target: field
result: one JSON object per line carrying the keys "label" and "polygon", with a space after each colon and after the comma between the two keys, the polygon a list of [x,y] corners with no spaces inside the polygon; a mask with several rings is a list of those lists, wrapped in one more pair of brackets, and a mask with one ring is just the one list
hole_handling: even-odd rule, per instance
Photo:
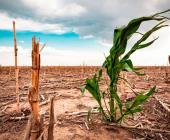
{"label": "field", "polygon": [[[80,67],[67,67],[59,66],[57,67],[42,67],[40,75],[40,97],[41,111],[45,111],[45,121],[44,125],[46,129],[47,127],[49,119],[49,109],[50,105],[49,103],[50,97],[55,96],[54,103],[55,122],[54,131],[54,136],[55,140],[116,140],[149,139],[166,140],[170,139],[170,134],[165,132],[156,132],[157,129],[162,130],[170,130],[170,112],[168,112],[168,108],[164,108],[161,103],[168,105],[170,105],[170,67],[145,67],[144,71],[146,75],[141,77],[137,77],[132,73],[128,73],[126,76],[133,88],[135,92],[148,89],[155,85],[157,85],[156,93],[143,106],[144,111],[135,115],[134,117],[129,117],[125,123],[132,126],[139,126],[139,128],[148,128],[147,130],[126,128],[122,128],[118,126],[107,125],[106,123],[102,122],[100,116],[95,113],[91,115],[90,121],[88,121],[87,114],[88,110],[96,106],[96,103],[87,91],[83,96],[79,89],[85,82],[85,78],[92,77],[99,67],[78,66]],[[0,140],[14,140],[23,139],[28,118],[30,114],[30,107],[28,101],[28,90],[31,84],[31,67],[20,67],[19,76],[19,88],[22,113],[17,113],[16,108],[15,83],[15,71],[14,67],[0,67]],[[134,96],[134,94],[126,84],[124,89],[125,93],[121,93],[121,100],[131,100]],[[101,81],[102,88],[105,88],[105,83]]]}

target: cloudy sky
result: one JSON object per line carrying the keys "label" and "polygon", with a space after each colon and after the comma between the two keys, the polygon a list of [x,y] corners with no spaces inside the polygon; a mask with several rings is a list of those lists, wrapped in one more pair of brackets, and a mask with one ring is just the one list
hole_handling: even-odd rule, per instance
{"label": "cloudy sky", "polygon": [[[17,43],[19,52],[19,65],[31,65],[31,39],[33,35],[40,39],[41,44],[46,43],[46,46],[42,52],[42,65],[80,65],[84,64],[89,65],[101,65],[104,59],[112,45],[112,41],[114,28],[125,25],[133,18],[150,15],[170,8],[170,0],[12,0],[0,0],[0,65],[14,65],[12,21],[15,20],[17,32]],[[170,53],[170,27],[166,27],[155,34],[150,38],[160,37],[150,48],[141,50],[132,56],[135,65],[167,65],[167,58]],[[141,31],[145,31],[149,27],[155,24],[155,23],[144,25]],[[135,40],[135,38],[132,39],[127,46],[130,47]],[[170,13],[166,15],[170,17]]]}

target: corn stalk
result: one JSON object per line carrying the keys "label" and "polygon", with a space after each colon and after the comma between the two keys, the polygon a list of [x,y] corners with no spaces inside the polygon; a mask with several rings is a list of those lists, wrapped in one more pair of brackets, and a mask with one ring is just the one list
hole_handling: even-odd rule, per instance
{"label": "corn stalk", "polygon": [[15,25],[15,21],[13,21],[13,26],[14,40],[14,48],[15,62],[15,71],[16,85],[16,93],[17,107],[17,111],[19,112],[20,111],[19,102],[19,86],[18,79],[19,69],[17,63],[17,54],[18,50],[17,46],[16,35]]}
{"label": "corn stalk", "polygon": [[[135,98],[131,101],[124,102],[120,99],[120,95],[118,93],[118,82],[123,79],[126,82],[128,82],[126,78],[121,76],[121,72],[132,72],[139,76],[144,75],[139,72],[140,68],[135,68],[132,61],[130,57],[133,53],[141,49],[151,46],[158,38],[152,40],[147,42],[147,39],[155,32],[164,27],[169,26],[164,24],[169,18],[162,16],[162,14],[170,11],[170,9],[147,17],[142,17],[131,20],[126,26],[121,27],[114,30],[113,45],[110,50],[109,54],[106,58],[102,66],[103,68],[99,70],[97,74],[96,74],[91,78],[86,79],[86,83],[81,89],[82,93],[86,90],[90,91],[89,92],[97,102],[99,107],[98,108],[105,121],[114,122],[121,122],[125,116],[132,115],[138,112],[142,111],[141,105],[146,101],[147,101],[150,96],[155,92],[156,86],[152,88],[147,92],[142,91],[137,94]],[[107,74],[109,78],[109,83],[106,91],[101,91],[99,83],[102,78],[102,72],[104,68]],[[158,23],[147,31],[143,33],[138,32],[139,28],[143,22],[147,22],[150,21],[154,21]],[[132,45],[129,51],[127,49],[129,39],[137,33],[138,33],[142,36],[139,40]],[[108,96],[109,100],[108,104],[102,102],[105,101],[105,96]],[[103,108],[107,108],[107,104],[110,108],[106,110]]]}
{"label": "corn stalk", "polygon": [[31,125],[31,129],[30,140],[37,140],[40,135],[42,131],[41,120],[39,113],[39,80],[40,66],[40,62],[39,45],[39,41],[37,44],[35,36],[34,38],[33,36],[32,41],[32,87],[30,87],[29,92],[29,96],[28,94],[29,101],[32,111]]}
{"label": "corn stalk", "polygon": [[52,97],[51,99],[50,112],[50,117],[48,131],[48,136],[47,140],[54,140],[53,132],[54,128],[54,120],[55,122],[54,117],[54,98],[56,97]]}

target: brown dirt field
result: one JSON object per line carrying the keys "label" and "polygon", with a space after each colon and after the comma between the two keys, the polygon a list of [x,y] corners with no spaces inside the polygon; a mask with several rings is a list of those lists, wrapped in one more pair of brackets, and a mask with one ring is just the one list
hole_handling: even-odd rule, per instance
{"label": "brown dirt field", "polygon": [[[55,115],[54,140],[59,140],[140,140],[145,139],[166,140],[170,140],[170,134],[158,133],[150,131],[122,128],[115,126],[109,126],[101,121],[101,117],[97,114],[92,115],[91,121],[87,123],[86,115],[74,115],[74,113],[87,111],[97,105],[97,104],[87,91],[83,97],[79,89],[84,84],[86,77],[91,77],[98,68],[99,67],[67,67],[59,66],[57,67],[42,67],[40,77],[40,102],[43,102],[55,95],[54,109]],[[19,78],[19,83],[20,99],[22,111],[20,114],[16,112],[15,83],[15,72],[14,67],[0,67],[0,140],[22,140],[24,135],[27,122],[27,118],[18,120],[13,120],[12,117],[23,116],[29,116],[30,112],[30,109],[27,98],[28,93],[28,89],[31,84],[31,67],[20,67]],[[138,124],[141,128],[150,128],[168,130],[170,131],[170,115],[159,103],[155,98],[156,97],[170,106],[170,67],[145,67],[146,76],[138,77],[131,73],[126,74],[127,78],[133,87],[133,90],[137,91],[146,90],[157,84],[157,91],[151,99],[143,105],[144,111],[137,114],[133,117],[129,117],[125,123],[132,125]],[[120,95],[122,100],[129,100],[134,97],[134,93],[126,86],[125,93]],[[49,104],[41,106],[41,110],[46,111],[45,129],[47,129],[49,118]],[[104,89],[105,88],[104,83],[101,83]]]}

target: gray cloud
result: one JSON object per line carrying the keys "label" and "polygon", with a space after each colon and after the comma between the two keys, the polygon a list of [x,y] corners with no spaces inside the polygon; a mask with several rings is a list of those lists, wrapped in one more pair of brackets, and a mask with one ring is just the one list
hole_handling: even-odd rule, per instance
{"label": "gray cloud", "polygon": [[12,17],[29,18],[27,17],[32,18],[34,14],[34,13],[33,9],[32,9],[23,3],[23,1],[19,0],[12,1],[10,0],[0,0],[0,10],[1,12],[5,12]]}
{"label": "gray cloud", "polygon": [[[17,0],[13,1],[9,0],[0,0],[0,11],[8,13],[9,16],[14,17],[27,18],[38,21],[43,23],[54,24],[61,24],[65,27],[78,33],[83,36],[89,35],[93,35],[97,38],[104,38],[110,40],[111,40],[114,28],[123,25],[127,24],[128,20],[140,16],[149,15],[159,11],[164,10],[170,8],[170,1],[168,0],[164,0],[160,1],[156,0],[107,0],[96,0],[98,1],[90,0],[62,0],[63,5],[61,6],[74,3],[78,5],[79,5],[85,9],[85,12],[75,16],[57,15],[57,13],[54,13],[50,16],[45,15],[43,11],[38,11],[33,3],[34,7],[29,6],[22,0]],[[40,8],[45,6],[47,5],[39,5]],[[48,7],[45,7],[47,10],[48,12]],[[68,13],[71,11],[67,11]],[[50,6],[49,9],[50,11]]]}

